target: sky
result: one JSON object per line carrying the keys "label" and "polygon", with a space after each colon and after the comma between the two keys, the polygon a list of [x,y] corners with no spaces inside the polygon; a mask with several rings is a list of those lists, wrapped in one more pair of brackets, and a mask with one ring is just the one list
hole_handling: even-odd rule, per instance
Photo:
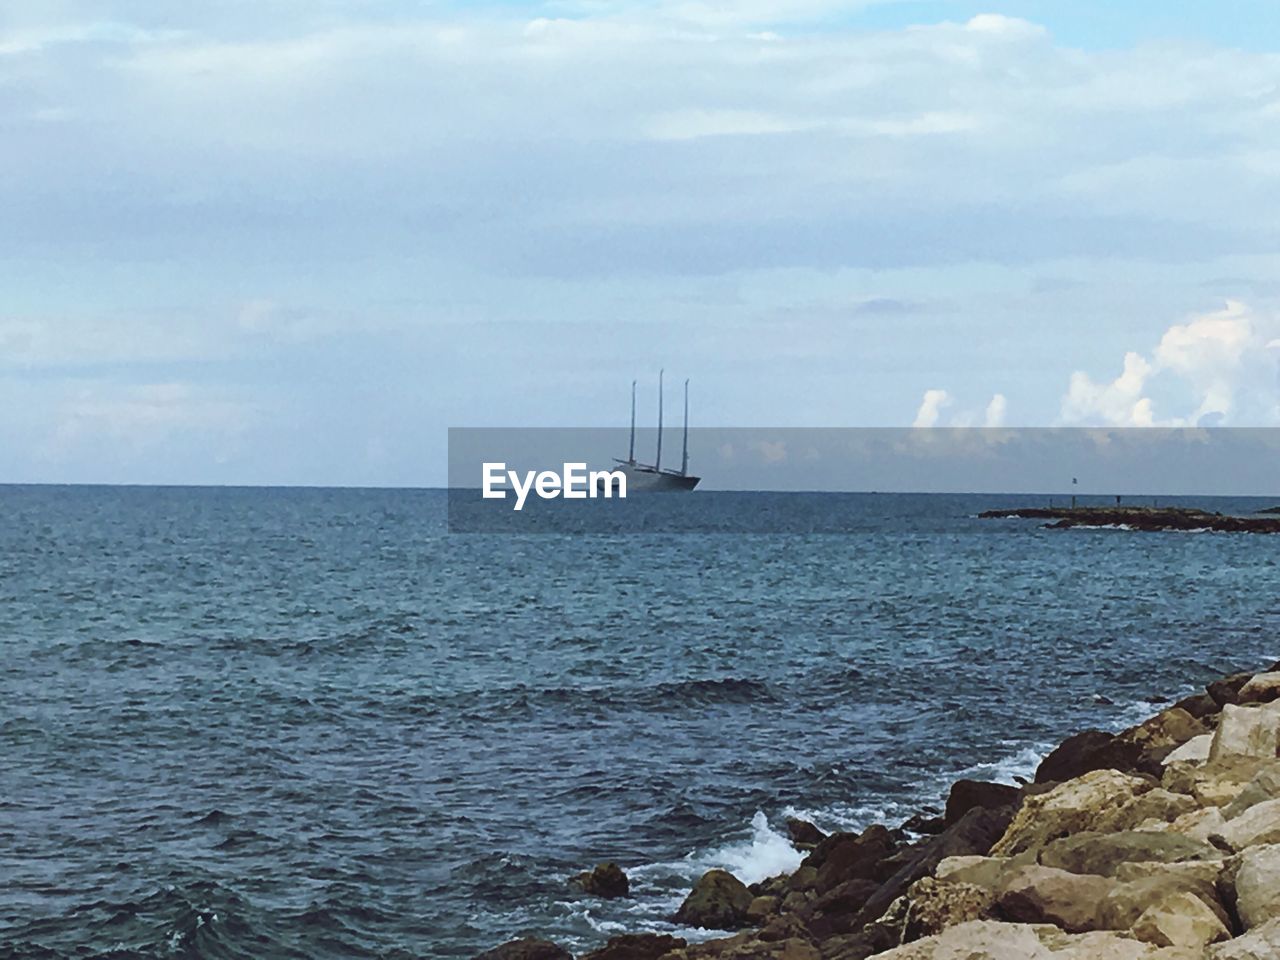
{"label": "sky", "polygon": [[1280,11],[1271,0],[1222,3],[704,0],[442,3],[395,0],[227,0],[213,5],[151,0],[0,0],[0,482],[239,483],[425,486],[444,483],[447,427],[625,426],[631,380],[638,379],[642,410],[653,410],[659,368],[673,385],[690,377],[693,423],[720,427],[1280,425]]}

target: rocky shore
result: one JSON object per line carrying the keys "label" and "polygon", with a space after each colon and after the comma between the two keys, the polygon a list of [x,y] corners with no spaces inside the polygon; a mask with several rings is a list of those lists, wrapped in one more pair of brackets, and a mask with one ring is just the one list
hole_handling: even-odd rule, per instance
{"label": "rocky shore", "polygon": [[1180,531],[1203,530],[1220,532],[1280,533],[1280,516],[1232,516],[1192,508],[1116,507],[1037,507],[987,510],[979,514],[980,519],[998,519],[1015,518],[1052,520],[1046,526],[1052,528],[1093,527],[1121,527],[1145,531]]}
{"label": "rocky shore", "polygon": [[[876,824],[861,832],[824,835],[809,823],[789,822],[793,844],[809,853],[797,871],[748,886],[721,869],[701,877],[672,919],[680,925],[724,932],[698,944],[664,933],[619,935],[579,960],[947,960],[1280,960],[1280,662],[1261,673],[1228,676],[1118,735],[1091,729],[1070,737],[1042,760],[1033,782],[1017,786],[964,780],[952,785],[943,817],[917,816],[895,829]],[[568,950],[545,940],[525,938],[484,953],[476,960],[574,960]],[[610,863],[573,879],[584,895],[626,895],[624,872]]]}

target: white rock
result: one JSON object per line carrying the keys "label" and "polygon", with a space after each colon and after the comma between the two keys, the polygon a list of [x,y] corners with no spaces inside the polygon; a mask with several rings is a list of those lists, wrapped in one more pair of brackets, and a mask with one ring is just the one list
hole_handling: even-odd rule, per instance
{"label": "white rock", "polygon": [[1236,874],[1235,887],[1237,898],[1237,911],[1244,928],[1249,930],[1262,925],[1273,917],[1280,917],[1280,843],[1253,847],[1245,851]]}
{"label": "white rock", "polygon": [[1280,740],[1280,715],[1277,711],[1255,706],[1239,706],[1227,704],[1223,709],[1218,726],[1214,733],[1209,752],[1209,761],[1217,760],[1230,756],[1242,756],[1266,758],[1275,758]]}
{"label": "white rock", "polygon": [[1236,851],[1261,844],[1269,844],[1280,843],[1280,798],[1255,804],[1233,819],[1224,823],[1219,832]]}
{"label": "white rock", "polygon": [[1167,755],[1162,762],[1165,765],[1179,761],[1193,761],[1202,762],[1208,760],[1211,746],[1215,734],[1209,733],[1194,737]]}
{"label": "white rock", "polygon": [[1276,960],[1280,955],[1280,917],[1249,931],[1244,935],[1211,948],[1207,956],[1211,960]]}

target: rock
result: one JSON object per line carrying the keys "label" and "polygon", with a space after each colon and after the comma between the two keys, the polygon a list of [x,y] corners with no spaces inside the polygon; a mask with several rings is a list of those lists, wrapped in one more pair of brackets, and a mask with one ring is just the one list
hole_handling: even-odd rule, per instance
{"label": "rock", "polygon": [[1202,763],[1175,762],[1167,766],[1162,777],[1162,786],[1172,792],[1185,793],[1195,798],[1203,806],[1225,806],[1231,803],[1262,770],[1276,761],[1259,757],[1230,756],[1219,760]]}
{"label": "rock", "polygon": [[1213,737],[1213,733],[1206,733],[1192,738],[1166,755],[1161,764],[1166,766],[1171,763],[1181,761],[1193,761],[1202,762],[1208,760]]}
{"label": "rock", "polygon": [[1280,845],[1273,844],[1249,848],[1243,854],[1235,874],[1234,888],[1236,899],[1236,911],[1242,926],[1247,930],[1257,927],[1274,917],[1280,917]]}
{"label": "rock", "polygon": [[1208,960],[1274,960],[1280,956],[1280,917],[1249,931],[1242,936],[1211,948],[1208,954]]}
{"label": "rock", "polygon": [[1099,817],[1152,789],[1152,784],[1145,779],[1110,769],[1099,769],[1062,783],[1045,793],[1025,799],[1006,832],[990,851],[995,855],[1011,855],[1043,845],[1059,838],[1090,829]]}
{"label": "rock", "polygon": [[1123,863],[1137,861],[1166,863],[1201,860],[1223,860],[1223,853],[1212,846],[1174,833],[1146,831],[1125,831],[1111,834],[1084,833],[1054,841],[1041,850],[1039,859],[1042,865],[1080,873],[1114,876],[1118,867]]}
{"label": "rock", "polygon": [[1034,778],[1036,783],[1059,782],[1070,780],[1094,770],[1109,767],[1114,759],[1113,743],[1117,738],[1112,734],[1098,730],[1087,730],[1070,737],[1047,755],[1038,767]]}
{"label": "rock", "polygon": [[657,960],[669,952],[687,947],[687,941],[681,938],[663,934],[644,933],[640,934],[626,934],[610,938],[605,946],[585,955],[581,960]]}
{"label": "rock", "polygon": [[1230,933],[1216,914],[1197,897],[1189,893],[1177,893],[1168,896],[1142,913],[1131,929],[1134,936],[1148,943],[1163,947],[1200,947],[1230,938]]}
{"label": "rock", "polygon": [[[1193,889],[1196,884],[1206,884],[1210,889],[1215,885],[1222,871],[1224,862],[1219,860],[1192,861],[1169,863],[1142,861],[1128,862],[1119,864],[1114,872],[1115,879],[1123,883],[1154,877],[1167,877],[1179,882],[1175,889]],[[1132,923],[1125,923],[1126,928]]]}
{"label": "rock", "polygon": [[770,941],[762,940],[747,931],[728,938],[712,940],[675,950],[663,956],[663,960],[758,960],[822,960],[818,951],[807,939],[798,938]]}
{"label": "rock", "polygon": [[895,850],[896,845],[891,833],[882,825],[873,825],[860,834],[838,833],[825,838],[806,859],[801,866],[816,866],[817,872],[814,878],[814,888],[821,894],[850,879],[880,878],[879,864]]}
{"label": "rock", "polygon": [[1220,708],[1225,705],[1238,703],[1238,691],[1254,676],[1249,673],[1237,673],[1210,683],[1206,688],[1208,694]]}
{"label": "rock", "polygon": [[982,856],[959,856],[943,859],[936,868],[934,875],[937,879],[954,882],[974,884],[994,890],[1001,885],[1006,875],[1024,864],[1019,860],[1031,863],[1035,862],[1034,857],[1011,858]]}
{"label": "rock", "polygon": [[1268,672],[1254,675],[1238,690],[1236,702],[1240,704],[1253,703],[1267,703],[1280,699],[1280,672]]}
{"label": "rock", "polygon": [[1176,894],[1188,894],[1196,897],[1225,925],[1230,918],[1218,898],[1215,885],[1216,877],[1208,878],[1176,873],[1164,873],[1129,881],[1116,883],[1097,906],[1097,920],[1099,929],[1125,930],[1131,928],[1147,909]]}
{"label": "rock", "polygon": [[1254,804],[1222,827],[1220,834],[1235,852],[1255,845],[1280,843],[1280,799],[1276,799]]}
{"label": "rock", "polygon": [[1071,873],[1060,869],[1034,865],[1020,868],[1006,876],[996,902],[1003,918],[1017,922],[1054,924],[1069,932],[1079,933],[1097,928],[1097,905],[1116,885],[1115,881],[1100,876]]}
{"label": "rock", "polygon": [[1197,719],[1204,720],[1217,714],[1222,707],[1206,692],[1187,697],[1177,702],[1175,706],[1185,710]]}
{"label": "rock", "polygon": [[1251,807],[1264,801],[1280,797],[1280,763],[1264,766],[1243,789],[1223,810],[1224,817],[1229,820],[1235,818]]}
{"label": "rock", "polygon": [[536,938],[522,938],[508,942],[477,956],[474,960],[573,960],[572,956],[567,950],[552,942]]}
{"label": "rock", "polygon": [[962,779],[953,784],[947,800],[944,817],[945,826],[950,826],[958,821],[965,813],[974,808],[994,809],[1017,803],[1020,797],[1019,789],[1009,785],[991,782]]}
{"label": "rock", "polygon": [[[876,960],[1166,960],[1175,960],[1175,955],[1117,933],[1092,932],[1080,935],[1067,934],[1051,926],[988,921],[971,921],[946,929],[942,933],[876,955]],[[1186,953],[1178,953],[1177,960],[1190,959]]]}
{"label": "rock", "polygon": [[824,938],[855,931],[856,919],[866,902],[879,888],[878,881],[862,878],[854,878],[838,885],[815,899],[802,905],[796,912],[815,936]]}
{"label": "rock", "polygon": [[1277,755],[1277,748],[1280,743],[1280,713],[1257,706],[1242,707],[1228,704],[1224,708],[1210,747],[1209,760],[1214,761],[1230,756],[1242,756],[1274,759]]}
{"label": "rock", "polygon": [[1144,822],[1152,820],[1162,823],[1172,823],[1179,817],[1200,809],[1195,800],[1185,794],[1174,793],[1158,787],[1137,796],[1111,812],[1104,812],[1094,820],[1093,829],[1099,832],[1112,832],[1134,829]]}
{"label": "rock", "polygon": [[1196,737],[1210,732],[1204,724],[1185,709],[1175,706],[1161,712],[1121,734],[1116,740],[1131,745],[1138,751],[1137,768],[1158,773],[1160,762],[1168,753]]}
{"label": "rock", "polygon": [[799,848],[814,848],[828,836],[810,822],[796,818],[787,818],[786,823],[789,838],[793,844]]}
{"label": "rock", "polygon": [[973,808],[955,824],[936,837],[921,845],[897,871],[888,878],[866,902],[854,923],[866,924],[875,920],[915,881],[932,873],[940,862],[949,857],[973,855],[986,855],[995,841],[1004,833],[1011,820],[1011,809],[1006,807],[995,810]]}
{"label": "rock", "polygon": [[946,928],[964,922],[974,920],[994,919],[995,894],[991,890],[972,884],[940,881],[931,877],[925,877],[915,882],[906,893],[907,904],[901,936],[902,942],[908,942],[939,933]]}
{"label": "rock", "polygon": [[805,891],[813,889],[816,883],[817,868],[803,864],[792,874],[788,882],[789,889],[796,891]]}
{"label": "rock", "polygon": [[746,911],[745,920],[750,924],[759,925],[779,911],[781,900],[775,896],[756,896],[751,902]]}
{"label": "rock", "polygon": [[616,898],[629,896],[629,880],[624,871],[615,863],[607,862],[596,866],[593,870],[579,874],[571,878],[571,882],[588,894],[606,898]]}
{"label": "rock", "polygon": [[1212,842],[1210,838],[1220,834],[1227,824],[1220,808],[1216,807],[1207,807],[1193,810],[1179,817],[1167,828],[1172,831],[1201,842]]}
{"label": "rock", "polygon": [[713,869],[703,875],[683,902],[673,918],[676,923],[702,928],[732,930],[744,926],[747,921],[746,914],[754,898],[744,884],[725,870]]}
{"label": "rock", "polygon": [[948,825],[945,819],[941,817],[931,816],[922,813],[914,815],[899,826],[899,832],[918,835],[937,835]]}

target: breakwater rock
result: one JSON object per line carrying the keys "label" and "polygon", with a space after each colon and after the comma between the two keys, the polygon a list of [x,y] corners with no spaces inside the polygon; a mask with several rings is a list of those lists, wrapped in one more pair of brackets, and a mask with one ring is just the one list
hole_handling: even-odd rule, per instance
{"label": "breakwater rock", "polygon": [[1280,533],[1280,516],[1243,516],[1227,515],[1191,508],[1117,507],[1029,507],[987,510],[979,514],[980,519],[1002,519],[1013,518],[1050,520],[1045,526],[1057,529],[1080,527],[1111,527],[1145,531],[1202,531],[1227,532]]}
{"label": "breakwater rock", "polygon": [[[1033,783],[1015,786],[959,781],[953,788],[938,832],[925,836],[876,824],[863,831],[818,836],[798,869],[746,887],[723,871],[712,871],[694,887],[680,920],[725,928],[727,934],[692,945],[668,934],[638,933],[619,936],[588,957],[633,960],[1085,960],[1259,960],[1280,958],[1280,663],[1259,674],[1237,674],[1117,735],[1094,730],[1070,738],[1045,758]],[[548,952],[542,941],[520,941],[511,953],[492,952],[485,957],[525,957],[530,944]]]}

